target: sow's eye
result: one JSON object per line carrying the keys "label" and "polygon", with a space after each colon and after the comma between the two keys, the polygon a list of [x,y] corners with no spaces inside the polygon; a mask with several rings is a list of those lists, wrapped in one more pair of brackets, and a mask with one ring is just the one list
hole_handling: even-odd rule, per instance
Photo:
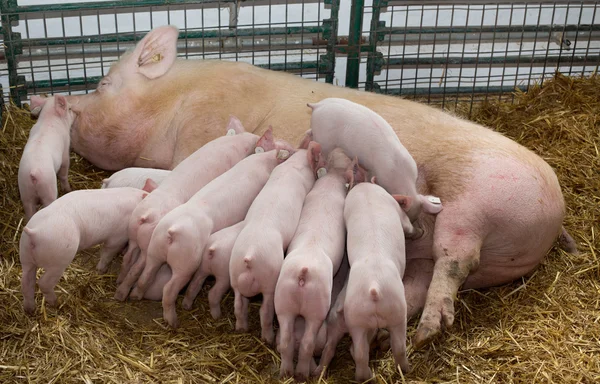
{"label": "sow's eye", "polygon": [[100,82],[97,87],[97,90],[100,91],[104,88],[105,88],[111,85],[111,79],[108,77],[104,77]]}

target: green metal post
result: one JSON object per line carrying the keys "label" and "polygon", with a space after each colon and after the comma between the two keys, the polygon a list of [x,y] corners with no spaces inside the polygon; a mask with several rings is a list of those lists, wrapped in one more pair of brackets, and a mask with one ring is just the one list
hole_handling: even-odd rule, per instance
{"label": "green metal post", "polygon": [[358,88],[360,63],[360,43],[362,31],[362,26],[364,7],[364,0],[352,0],[351,11],[350,26],[348,40],[348,50],[346,74],[346,79],[345,83],[346,87],[354,88]]}
{"label": "green metal post", "polygon": [[377,42],[384,40],[384,34],[379,31],[385,26],[385,22],[379,22],[380,16],[381,8],[387,6],[387,0],[373,0],[372,16],[369,37],[369,42],[367,62],[367,72],[366,77],[365,90],[370,91],[374,90],[374,80],[375,72],[379,72],[381,69],[382,57],[378,57],[377,46]]}
{"label": "green metal post", "polygon": [[336,53],[335,49],[337,42],[339,20],[339,0],[325,0],[325,4],[331,4],[331,16],[329,19],[323,20],[324,31],[323,36],[327,41],[327,53],[321,56],[320,58],[322,66],[321,72],[326,74],[326,83],[333,83],[335,72],[335,57]]}

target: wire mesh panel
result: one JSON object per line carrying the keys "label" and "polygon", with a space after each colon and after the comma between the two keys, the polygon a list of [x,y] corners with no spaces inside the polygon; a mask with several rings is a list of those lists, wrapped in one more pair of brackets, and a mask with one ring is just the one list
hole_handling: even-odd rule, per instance
{"label": "wire mesh panel", "polygon": [[[13,0],[3,0],[3,19],[8,28],[3,29],[6,65],[9,71],[15,66],[19,78],[3,77],[3,85],[16,84],[11,94],[20,100],[26,93],[55,92],[77,93],[90,91],[118,57],[137,42],[151,29],[161,25],[172,24],[180,28],[178,51],[180,57],[191,59],[217,59],[243,61],[270,69],[294,72],[303,77],[332,82],[334,69],[333,47],[336,43],[332,18],[337,16],[337,0],[276,0],[245,2],[232,0],[176,0],[164,1],[152,0],[51,4],[17,6]],[[13,25],[8,25],[8,19],[14,20]]]}
{"label": "wire mesh panel", "polygon": [[373,0],[366,10],[363,32],[371,45],[364,48],[367,53],[361,57],[360,87],[382,93],[423,98],[428,101],[439,103],[445,107],[464,99],[475,101],[489,98],[510,96],[516,87],[523,89],[554,74],[556,70],[568,75],[588,74],[596,71],[600,61],[600,28],[597,2],[495,2],[481,1],[445,2]]}
{"label": "wire mesh panel", "polygon": [[17,103],[29,94],[47,92],[77,93],[90,91],[118,57],[138,41],[151,29],[161,25],[172,24],[180,27],[179,56],[190,59],[238,60],[271,69],[288,71],[307,78],[371,91],[416,98],[450,107],[460,100],[478,101],[493,97],[506,97],[517,87],[524,89],[558,70],[569,75],[588,74],[595,71],[600,61],[600,27],[597,1],[525,2],[474,0],[453,1],[331,0],[145,0],[60,2],[64,0],[0,0],[4,49],[0,70],[0,81],[6,97],[10,85],[10,95]]}

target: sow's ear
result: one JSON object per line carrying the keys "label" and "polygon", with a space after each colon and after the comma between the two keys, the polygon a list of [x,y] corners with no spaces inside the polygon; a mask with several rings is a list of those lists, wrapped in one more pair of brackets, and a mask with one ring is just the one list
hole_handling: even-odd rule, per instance
{"label": "sow's ear", "polygon": [[150,79],[154,79],[164,75],[172,67],[177,55],[177,48],[178,28],[171,26],[161,26],[150,31],[136,46],[131,55],[129,55],[123,58],[128,69],[138,72],[142,74]]}

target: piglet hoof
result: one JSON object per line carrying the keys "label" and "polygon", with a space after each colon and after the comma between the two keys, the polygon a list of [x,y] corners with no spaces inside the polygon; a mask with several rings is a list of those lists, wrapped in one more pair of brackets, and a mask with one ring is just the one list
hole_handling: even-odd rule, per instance
{"label": "piglet hoof", "polygon": [[293,368],[288,364],[286,364],[282,362],[280,369],[279,379],[286,379],[293,376]]}
{"label": "piglet hoof", "polygon": [[249,329],[247,324],[244,324],[236,322],[236,324],[234,332],[237,333],[244,333],[248,332]]}
{"label": "piglet hoof", "polygon": [[129,291],[119,287],[115,293],[114,298],[119,301],[124,301],[126,300],[129,293]]}
{"label": "piglet hoof", "polygon": [[163,316],[168,325],[173,329],[177,329],[178,328],[180,324],[179,320],[176,315],[177,314],[165,313]]}
{"label": "piglet hoof", "polygon": [[273,347],[274,346],[275,336],[273,331],[271,329],[270,333],[269,331],[265,332],[261,335],[261,341],[262,339],[264,343],[271,347]]}
{"label": "piglet hoof", "polygon": [[367,367],[368,368],[360,369],[356,369],[355,376],[355,380],[361,383],[362,383],[373,378],[373,375],[371,369]]}
{"label": "piglet hoof", "polygon": [[371,350],[375,349],[379,349],[381,351],[386,351],[390,349],[390,336],[388,331],[384,329],[379,329],[371,345]]}
{"label": "piglet hoof", "polygon": [[214,320],[216,320],[220,318],[221,316],[221,311],[220,306],[216,306],[218,307],[211,307],[210,310],[211,315]]}
{"label": "piglet hoof", "polygon": [[183,309],[188,310],[188,311],[192,309],[193,305],[193,300],[189,299],[186,297],[185,297],[182,302],[182,305]]}
{"label": "piglet hoof", "polygon": [[142,300],[144,294],[142,293],[140,289],[136,286],[132,291],[129,296],[129,297],[131,300],[135,300],[137,301]]}
{"label": "piglet hoof", "polygon": [[108,271],[108,265],[104,266],[105,265],[98,264],[96,268],[96,270],[98,274],[103,275],[107,273]]}
{"label": "piglet hoof", "polygon": [[31,316],[35,314],[36,307],[35,309],[35,303],[24,303],[24,311],[27,315]]}
{"label": "piglet hoof", "polygon": [[309,379],[308,378],[305,373],[296,373],[294,377],[295,381],[300,382],[305,382]]}

